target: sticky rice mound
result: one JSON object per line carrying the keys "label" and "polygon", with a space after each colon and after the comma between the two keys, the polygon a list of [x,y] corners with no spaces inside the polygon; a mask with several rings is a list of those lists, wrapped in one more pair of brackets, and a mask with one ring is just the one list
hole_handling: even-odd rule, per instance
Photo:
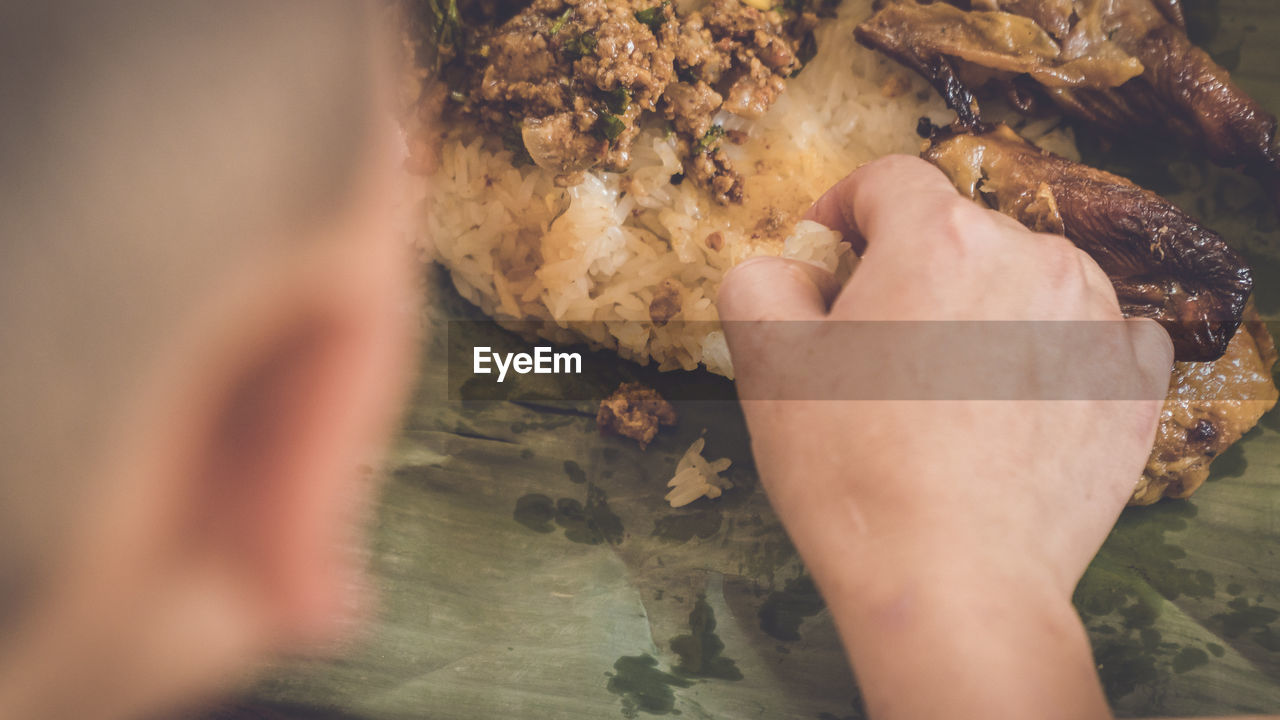
{"label": "sticky rice mound", "polygon": [[719,204],[697,183],[683,182],[675,138],[660,122],[644,129],[635,144],[633,161],[624,173],[591,170],[573,187],[558,186],[555,172],[516,162],[501,140],[466,120],[444,120],[429,191],[422,202],[421,246],[427,257],[446,266],[459,293],[501,323],[536,322],[540,336],[557,343],[585,342],[642,363],[653,361],[663,370],[704,368],[732,378],[732,370],[714,302],[724,272],[751,256],[774,255],[810,262],[842,275],[851,271],[854,259],[838,235],[801,217],[819,195],[855,168],[887,153],[918,154],[921,141],[914,131],[923,116],[945,125],[952,115],[922,79],[853,41],[853,27],[871,14],[871,0],[847,0],[815,30],[818,51],[766,114],[753,121],[722,112],[715,121],[740,142],[723,144],[736,167],[743,169],[746,195],[743,204]]}

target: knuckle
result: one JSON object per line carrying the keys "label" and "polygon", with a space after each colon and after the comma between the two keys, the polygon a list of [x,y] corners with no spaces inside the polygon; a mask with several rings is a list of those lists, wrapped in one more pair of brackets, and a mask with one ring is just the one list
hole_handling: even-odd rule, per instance
{"label": "knuckle", "polygon": [[946,201],[937,210],[937,239],[947,246],[963,255],[971,254],[996,231],[995,225],[987,210],[968,200],[957,195],[954,199]]}
{"label": "knuckle", "polygon": [[1047,279],[1052,287],[1061,290],[1087,291],[1092,281],[1090,269],[1093,260],[1062,236],[1042,235],[1039,244]]}
{"label": "knuckle", "polygon": [[1085,285],[1086,276],[1079,256],[1074,249],[1055,244],[1045,248],[1046,264],[1056,287],[1073,289]]}
{"label": "knuckle", "polygon": [[1071,245],[1071,252],[1075,259],[1082,275],[1085,279],[1092,282],[1110,286],[1110,279],[1095,261],[1087,252]]}
{"label": "knuckle", "polygon": [[938,168],[927,161],[912,155],[894,154],[879,158],[861,167],[859,171],[863,176],[866,185],[890,191],[896,195],[925,193],[931,196],[939,191],[948,191],[954,193],[952,184]]}
{"label": "knuckle", "polygon": [[872,161],[864,166],[867,172],[875,174],[884,173],[894,174],[915,172],[932,167],[928,162],[913,156],[902,154],[890,154]]}

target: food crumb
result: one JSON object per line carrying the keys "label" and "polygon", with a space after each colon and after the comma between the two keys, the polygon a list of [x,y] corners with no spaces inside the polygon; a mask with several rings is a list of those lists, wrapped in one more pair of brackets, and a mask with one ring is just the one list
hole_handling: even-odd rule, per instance
{"label": "food crumb", "polygon": [[678,420],[675,408],[655,390],[640,383],[622,383],[614,393],[602,401],[597,413],[596,423],[602,432],[609,432],[636,440],[644,450],[653,439],[662,426],[674,426]]}
{"label": "food crumb", "polygon": [[899,96],[906,92],[910,87],[910,78],[903,73],[895,72],[886,76],[881,84],[880,91],[883,97],[888,98],[894,98]]}
{"label": "food crumb", "polygon": [[669,278],[662,282],[655,291],[648,308],[651,321],[658,327],[663,327],[682,310],[681,290],[679,284]]}
{"label": "food crumb", "polygon": [[733,487],[732,482],[719,475],[731,466],[731,460],[725,457],[708,463],[701,453],[705,446],[705,438],[700,437],[691,445],[678,463],[675,474],[668,482],[668,487],[672,488],[664,498],[673,508],[683,507],[703,497],[714,499],[720,497],[724,491]]}

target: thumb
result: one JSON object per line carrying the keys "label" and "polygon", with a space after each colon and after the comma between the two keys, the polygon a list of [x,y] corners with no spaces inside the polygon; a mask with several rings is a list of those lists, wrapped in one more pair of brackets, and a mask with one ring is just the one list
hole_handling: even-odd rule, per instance
{"label": "thumb", "polygon": [[718,297],[718,310],[738,381],[775,375],[767,369],[774,366],[778,350],[795,349],[795,345],[806,337],[805,327],[811,322],[825,318],[829,304],[839,292],[839,283],[833,275],[818,267],[804,262],[774,257],[760,257],[747,260],[729,271],[722,282]]}
{"label": "thumb", "polygon": [[817,320],[824,317],[830,304],[840,292],[840,286],[834,275],[812,264],[778,257],[764,256],[749,259],[731,269],[725,276],[719,289],[717,306],[721,320],[730,323],[745,321]]}

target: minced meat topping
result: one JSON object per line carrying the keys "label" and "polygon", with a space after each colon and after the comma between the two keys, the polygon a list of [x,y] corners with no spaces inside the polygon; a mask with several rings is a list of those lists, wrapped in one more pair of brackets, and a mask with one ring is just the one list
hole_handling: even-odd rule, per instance
{"label": "minced meat topping", "polygon": [[661,426],[673,426],[678,420],[675,408],[655,390],[639,383],[622,383],[615,392],[601,402],[597,414],[597,424],[602,432],[611,433],[634,439],[644,448],[653,440]]}
{"label": "minced meat topping", "polygon": [[808,0],[791,0],[780,10],[762,11],[739,0],[712,0],[697,10],[679,14],[671,0],[537,0],[513,14],[482,2],[436,24],[452,42],[441,50],[454,109],[500,135],[518,158],[555,172],[564,184],[573,184],[589,169],[623,172],[630,166],[633,145],[645,122],[665,122],[674,135],[686,177],[708,189],[721,204],[743,201],[743,180],[722,147],[729,133],[715,121],[721,111],[752,119],[763,114],[784,90],[786,79],[801,69],[803,49],[818,19]]}

